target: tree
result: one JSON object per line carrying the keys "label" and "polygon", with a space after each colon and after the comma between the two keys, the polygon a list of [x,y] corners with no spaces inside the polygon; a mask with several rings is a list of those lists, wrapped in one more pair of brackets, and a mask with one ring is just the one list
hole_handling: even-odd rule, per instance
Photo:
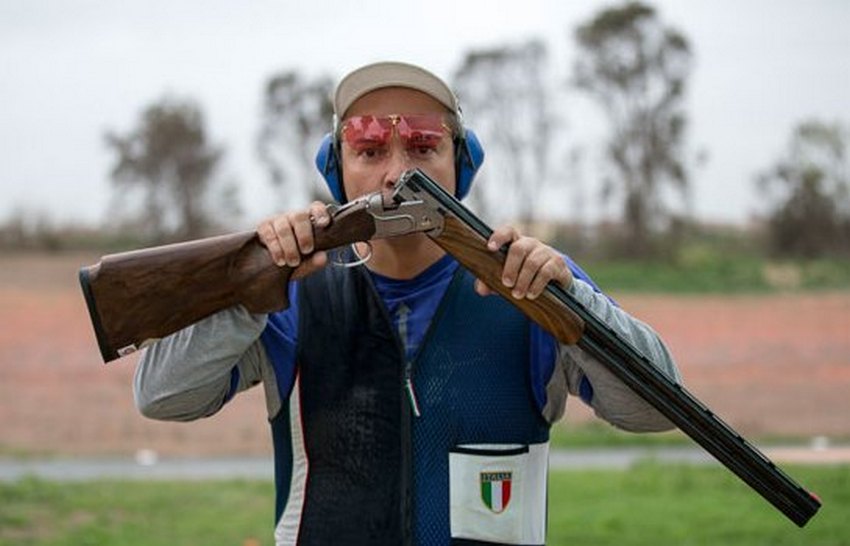
{"label": "tree", "polygon": [[847,128],[838,123],[829,124],[816,120],[809,120],[799,124],[793,131],[787,151],[772,167],[757,176],[757,184],[769,207],[768,220],[770,248],[778,256],[816,257],[834,253],[850,253],[850,165],[848,161],[850,138]]}
{"label": "tree", "polygon": [[545,80],[547,50],[542,42],[534,40],[515,46],[507,46],[468,52],[454,75],[453,84],[457,90],[463,110],[475,121],[474,129],[487,150],[487,183],[474,184],[470,198],[482,215],[491,217],[512,209],[517,219],[526,223],[533,218],[538,201],[547,178],[553,126]]}
{"label": "tree", "polygon": [[333,113],[333,106],[330,98],[333,87],[331,78],[323,76],[309,81],[295,71],[281,73],[270,78],[265,88],[263,103],[263,115],[257,145],[259,156],[269,173],[271,182],[280,191],[282,207],[300,206],[313,199],[329,200],[328,192],[316,190],[325,186],[315,184],[317,175],[314,159],[323,136],[328,132]]}
{"label": "tree", "polygon": [[623,201],[623,218],[627,233],[626,249],[635,256],[650,251],[650,233],[672,217],[662,197],[664,188],[669,186],[685,195],[688,185],[687,169],[681,155],[687,118],[682,103],[691,64],[691,53],[687,39],[679,32],[663,24],[652,7],[634,2],[603,10],[574,32],[580,50],[573,70],[574,84],[598,103],[606,115],[612,133],[606,147],[606,154],[612,173],[603,183],[603,197],[607,199],[620,193]]}
{"label": "tree", "polygon": [[202,236],[211,223],[211,215],[205,202],[206,194],[223,154],[222,149],[209,143],[204,126],[203,115],[199,106],[190,100],[164,98],[144,109],[136,127],[125,135],[107,132],[106,143],[117,155],[111,174],[113,182],[123,193],[134,187],[142,188],[146,194],[142,226],[158,241],[174,236],[187,239]]}

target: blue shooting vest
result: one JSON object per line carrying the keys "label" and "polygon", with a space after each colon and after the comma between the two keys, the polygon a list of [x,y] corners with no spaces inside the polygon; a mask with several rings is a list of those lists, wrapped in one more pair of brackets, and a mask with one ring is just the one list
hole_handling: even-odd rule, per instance
{"label": "blue shooting vest", "polygon": [[[393,545],[398,544],[439,545],[476,543],[472,541],[451,541],[449,513],[449,453],[462,444],[535,444],[548,441],[549,427],[534,402],[529,369],[529,321],[502,297],[480,297],[474,292],[472,275],[459,267],[433,318],[418,355],[407,363],[401,342],[365,268],[327,268],[303,280],[299,290],[299,332],[297,349],[299,417],[309,468],[298,537],[299,544]],[[291,409],[284,401],[284,408],[272,419],[277,495],[276,520],[280,519],[288,497],[293,468]],[[411,379],[420,415],[414,416],[406,384]]]}

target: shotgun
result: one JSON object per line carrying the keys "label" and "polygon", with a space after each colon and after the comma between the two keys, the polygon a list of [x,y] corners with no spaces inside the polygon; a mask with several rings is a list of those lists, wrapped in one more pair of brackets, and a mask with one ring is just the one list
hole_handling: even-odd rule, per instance
{"label": "shotgun", "polygon": [[[449,193],[418,169],[403,174],[391,198],[375,192],[333,210],[329,226],[314,229],[316,250],[327,250],[359,241],[423,232],[474,274],[561,342],[581,347],[797,525],[803,527],[822,505],[817,497],[803,488],[683,387],[666,376],[643,355],[556,283],[550,283],[539,298],[515,300],[499,280],[508,247],[492,252],[485,245],[493,231]],[[234,234],[106,256],[98,264],[80,269],[79,277],[103,359],[106,363],[177,331],[213,313],[237,304],[255,313],[267,313],[288,307],[287,286],[293,269],[275,265],[253,231]]]}

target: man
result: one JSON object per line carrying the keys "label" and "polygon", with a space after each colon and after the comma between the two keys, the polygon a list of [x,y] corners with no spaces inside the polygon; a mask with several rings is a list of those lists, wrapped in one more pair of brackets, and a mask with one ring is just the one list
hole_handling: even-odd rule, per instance
{"label": "man", "polygon": [[[370,256],[364,265],[349,268],[330,265],[324,252],[313,253],[313,225],[326,226],[331,219],[324,205],[316,202],[307,209],[280,215],[260,224],[257,232],[276,263],[298,267],[290,291],[290,309],[260,317],[237,307],[212,316],[150,347],[140,361],[135,384],[137,403],[144,414],[158,419],[189,420],[215,414],[235,393],[264,382],[274,444],[277,497],[275,538],[278,544],[544,544],[549,425],[561,417],[568,391],[581,397],[603,418],[630,431],[669,429],[670,423],[575,346],[562,346],[462,268],[422,233],[377,241],[355,248],[351,257]],[[458,197],[466,192],[483,155],[473,133],[462,126],[456,97],[441,79],[418,67],[400,63],[378,63],[357,69],[340,81],[334,96],[335,126],[317,161],[335,196],[342,201],[379,190],[390,193],[403,171],[418,167]],[[536,298],[549,282],[559,283],[672,377],[677,377],[675,367],[657,334],[613,304],[576,265],[545,244],[506,226],[496,229],[489,241],[491,251],[510,244],[501,280],[516,298]]]}

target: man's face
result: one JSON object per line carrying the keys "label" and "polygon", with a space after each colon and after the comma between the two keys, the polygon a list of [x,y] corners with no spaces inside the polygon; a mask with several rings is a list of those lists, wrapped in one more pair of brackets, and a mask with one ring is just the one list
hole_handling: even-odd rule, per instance
{"label": "man's face", "polygon": [[426,94],[405,88],[394,87],[373,91],[356,100],[345,114],[341,124],[341,149],[343,180],[346,196],[350,199],[379,190],[391,192],[402,172],[418,167],[453,194],[455,190],[455,175],[453,143],[446,109],[438,102]]}

